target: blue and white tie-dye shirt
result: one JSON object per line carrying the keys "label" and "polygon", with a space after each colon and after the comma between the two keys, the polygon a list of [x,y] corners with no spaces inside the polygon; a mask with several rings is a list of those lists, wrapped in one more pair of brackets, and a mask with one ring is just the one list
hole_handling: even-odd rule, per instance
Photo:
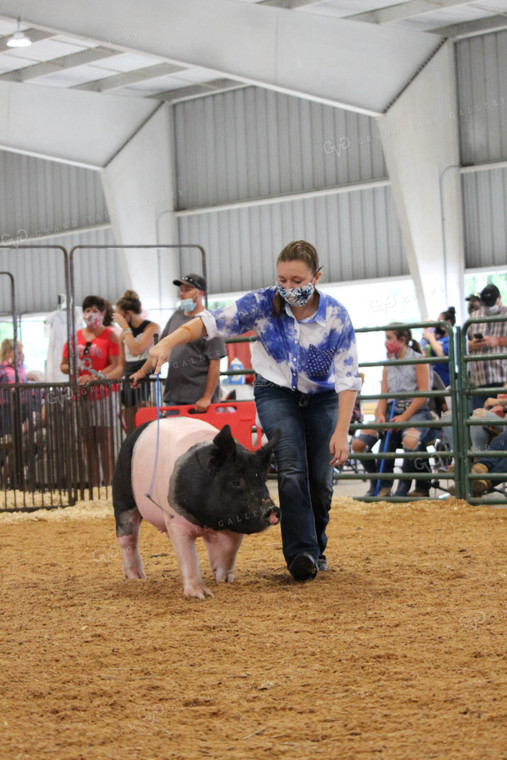
{"label": "blue and white tie-dye shirt", "polygon": [[357,353],[355,335],[349,316],[345,308],[333,298],[318,290],[320,297],[318,311],[310,317],[298,322],[287,302],[278,318],[273,315],[273,299],[277,288],[273,286],[253,291],[240,298],[234,303],[212,312],[206,311],[199,314],[206,328],[209,338],[232,336],[253,330],[259,339],[252,344],[252,367],[256,372],[275,384],[308,394],[326,391],[360,390],[361,382],[358,376]]}

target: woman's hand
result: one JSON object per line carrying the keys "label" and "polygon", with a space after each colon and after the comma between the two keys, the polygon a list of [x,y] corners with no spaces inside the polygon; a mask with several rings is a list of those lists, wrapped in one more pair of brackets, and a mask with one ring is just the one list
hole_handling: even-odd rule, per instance
{"label": "woman's hand", "polygon": [[[403,422],[407,421],[407,417],[404,412],[403,414],[396,415],[391,418],[390,422]],[[393,430],[399,430],[399,428],[390,428]]]}
{"label": "woman's hand", "polygon": [[122,330],[127,329],[130,327],[128,323],[124,317],[117,311],[113,311],[113,319],[118,325]]}
{"label": "woman's hand", "polygon": [[331,438],[329,446],[331,456],[330,465],[337,466],[344,464],[349,457],[349,446],[347,434],[340,433],[335,431]]}
{"label": "woman's hand", "polygon": [[137,387],[139,382],[147,377],[146,373],[141,369],[130,375],[128,379],[130,384],[132,388],[136,388]]}
{"label": "woman's hand", "polygon": [[172,345],[168,342],[168,338],[161,341],[152,348],[149,353],[149,357],[155,367],[153,371],[155,374],[159,374],[163,365],[168,359],[172,349]]}

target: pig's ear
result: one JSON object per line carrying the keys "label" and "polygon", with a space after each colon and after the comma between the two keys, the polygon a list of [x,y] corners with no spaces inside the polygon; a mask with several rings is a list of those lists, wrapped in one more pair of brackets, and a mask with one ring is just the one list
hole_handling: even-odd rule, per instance
{"label": "pig's ear", "polygon": [[234,458],[236,454],[236,444],[231,432],[230,426],[226,424],[215,437],[213,441],[214,446],[211,452],[210,461],[210,465],[212,469],[218,469],[223,465],[226,459]]}
{"label": "pig's ear", "polygon": [[277,429],[271,439],[267,443],[257,451],[257,455],[260,459],[263,466],[267,469],[271,458],[271,454],[274,448],[279,440],[281,433],[280,429]]}

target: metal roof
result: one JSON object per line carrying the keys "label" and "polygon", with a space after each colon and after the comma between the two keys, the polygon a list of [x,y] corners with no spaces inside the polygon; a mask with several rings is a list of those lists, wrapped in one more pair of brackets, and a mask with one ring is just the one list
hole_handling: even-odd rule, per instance
{"label": "metal roof", "polygon": [[[243,86],[242,80],[225,78],[221,72],[199,66],[178,65],[158,56],[136,51],[137,34],[136,30],[120,33],[107,43],[36,27],[20,20],[19,27],[33,42],[29,47],[19,48],[7,47],[7,39],[18,29],[18,20],[5,14],[0,1],[0,81],[10,81],[61,88],[86,90],[128,97],[176,101]],[[394,29],[422,32],[457,38],[507,28],[507,0],[407,0],[403,2],[380,0],[230,0],[231,3],[248,3],[287,9],[294,13],[316,14],[369,24],[384,25]]]}

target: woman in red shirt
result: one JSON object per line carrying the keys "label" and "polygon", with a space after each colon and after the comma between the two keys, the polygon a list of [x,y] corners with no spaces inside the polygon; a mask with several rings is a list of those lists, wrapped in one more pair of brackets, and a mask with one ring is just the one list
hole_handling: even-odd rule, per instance
{"label": "woman in red shirt", "polygon": [[[106,300],[98,296],[90,295],[85,298],[82,305],[85,327],[77,332],[77,354],[78,382],[83,391],[79,398],[85,449],[85,457],[88,464],[90,485],[97,486],[111,484],[114,464],[111,429],[113,422],[115,405],[110,397],[111,386],[96,381],[117,379],[122,373],[122,364],[120,360],[120,348],[117,332],[109,327],[112,322],[112,307]],[[69,374],[70,370],[68,344],[65,344],[60,368],[63,373]]]}

